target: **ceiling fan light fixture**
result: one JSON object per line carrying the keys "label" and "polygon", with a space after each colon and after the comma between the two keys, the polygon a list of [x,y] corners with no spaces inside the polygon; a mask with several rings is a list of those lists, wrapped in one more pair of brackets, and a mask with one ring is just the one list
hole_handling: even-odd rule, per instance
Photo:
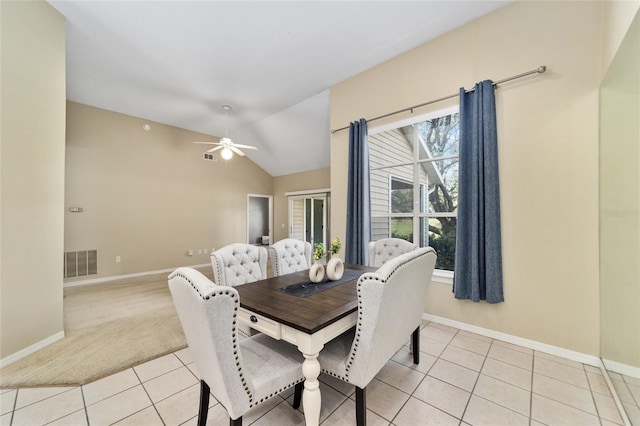
{"label": "ceiling fan light fixture", "polygon": [[[204,142],[196,141],[193,143],[212,145],[217,145],[213,148],[210,149],[205,153],[210,154],[220,149],[220,156],[225,160],[229,160],[233,157],[234,153],[243,158],[245,155],[242,149],[248,149],[255,150],[258,148],[250,145],[238,144],[234,143],[228,136],[227,125],[227,121],[225,116],[225,136],[220,138],[218,142]],[[228,105],[223,105],[223,109],[225,110],[225,113],[228,117],[228,113],[232,108]]]}
{"label": "ceiling fan light fixture", "polygon": [[221,152],[221,156],[223,159],[228,160],[232,158],[233,157],[233,153],[232,150],[227,147],[224,147]]}

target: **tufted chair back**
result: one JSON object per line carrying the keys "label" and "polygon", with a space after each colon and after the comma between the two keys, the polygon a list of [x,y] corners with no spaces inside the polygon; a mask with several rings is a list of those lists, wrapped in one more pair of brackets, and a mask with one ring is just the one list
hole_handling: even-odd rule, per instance
{"label": "tufted chair back", "polygon": [[267,260],[267,250],[263,247],[256,246],[248,244],[235,243],[226,246],[217,250],[211,254],[211,260],[215,283],[224,286],[234,286],[267,278],[266,270]]}
{"label": "tufted chair back", "polygon": [[356,328],[327,343],[318,358],[323,371],[363,389],[405,343],[409,335],[420,326],[425,306],[427,287],[431,280],[437,256],[433,248],[425,247],[402,254],[388,261],[375,272],[362,274],[357,283],[358,307],[358,319]]}
{"label": "tufted chair back", "polygon": [[369,266],[379,267],[391,259],[401,254],[417,249],[418,245],[402,239],[394,238],[387,238],[376,241],[369,242]]}
{"label": "tufted chair back", "polygon": [[209,391],[225,407],[231,419],[239,419],[251,408],[278,394],[283,390],[304,381],[301,366],[303,358],[294,346],[262,334],[241,340],[238,335],[238,314],[240,298],[235,288],[216,285],[196,269],[182,267],[170,274],[168,280],[170,290],[191,354],[196,365],[201,382],[200,409],[198,424],[205,424],[208,410]]}
{"label": "tufted chair back", "polygon": [[311,268],[312,247],[309,242],[293,239],[284,239],[275,243],[269,247],[269,255],[274,276],[278,276]]}

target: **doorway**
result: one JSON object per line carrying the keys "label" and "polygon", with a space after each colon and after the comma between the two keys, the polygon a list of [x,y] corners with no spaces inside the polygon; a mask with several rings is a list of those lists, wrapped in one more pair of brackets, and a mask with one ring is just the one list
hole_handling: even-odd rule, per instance
{"label": "doorway", "polygon": [[248,194],[247,223],[247,243],[257,245],[270,245],[272,236],[271,233],[272,229],[273,203],[273,197],[269,195]]}
{"label": "doorway", "polygon": [[325,192],[320,194],[312,194],[293,196],[289,196],[289,221],[290,225],[289,238],[292,238],[309,242],[313,245],[317,243],[323,243],[326,248],[328,225],[327,226],[328,197]]}

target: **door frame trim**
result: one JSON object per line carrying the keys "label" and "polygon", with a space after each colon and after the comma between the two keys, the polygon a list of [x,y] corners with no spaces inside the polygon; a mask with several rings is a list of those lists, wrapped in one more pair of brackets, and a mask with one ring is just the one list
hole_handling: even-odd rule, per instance
{"label": "door frame trim", "polygon": [[324,238],[329,242],[331,238],[330,234],[331,232],[331,188],[322,188],[324,189],[307,190],[288,192],[284,193],[287,198],[288,220],[288,238],[292,238],[292,200],[295,199],[318,198],[322,197],[325,201],[323,223],[323,228]]}
{"label": "door frame trim", "polygon": [[249,228],[250,222],[250,202],[251,198],[267,198],[269,202],[268,203],[268,221],[269,233],[268,231],[270,245],[274,242],[272,241],[273,237],[273,195],[263,194],[257,194],[249,193],[247,195],[246,232],[245,241],[249,244],[254,244],[249,241],[250,232]]}

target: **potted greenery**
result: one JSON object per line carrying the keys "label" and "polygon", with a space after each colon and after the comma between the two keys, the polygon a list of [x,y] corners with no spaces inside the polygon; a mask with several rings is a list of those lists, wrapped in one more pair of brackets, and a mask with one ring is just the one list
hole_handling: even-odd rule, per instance
{"label": "potted greenery", "polygon": [[312,282],[317,283],[323,280],[325,273],[324,266],[320,263],[320,259],[321,259],[326,255],[325,248],[323,243],[316,243],[314,246],[314,250],[313,254],[314,262],[309,271],[309,278]]}
{"label": "potted greenery", "polygon": [[337,255],[341,248],[341,243],[338,237],[334,237],[331,243],[329,251],[331,255],[331,258],[327,264],[326,271],[327,277],[331,280],[339,280],[342,276],[344,272],[344,264],[341,258]]}

